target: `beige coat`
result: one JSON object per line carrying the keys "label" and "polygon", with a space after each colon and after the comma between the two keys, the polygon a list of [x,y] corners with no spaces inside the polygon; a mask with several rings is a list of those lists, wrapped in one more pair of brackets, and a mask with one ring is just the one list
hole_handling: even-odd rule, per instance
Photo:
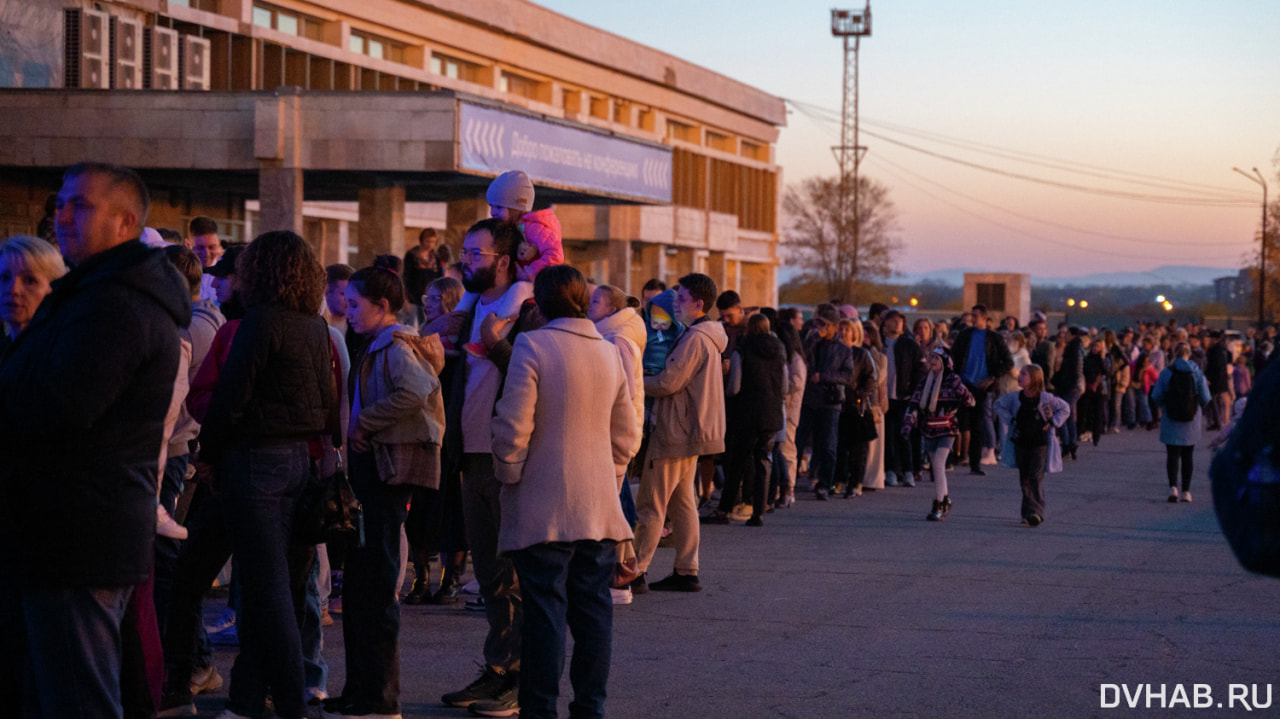
{"label": "beige coat", "polygon": [[646,459],[683,458],[722,453],[725,449],[726,418],[721,354],[727,345],[727,336],[720,322],[704,321],[693,324],[681,337],[668,356],[662,373],[643,378],[646,395],[657,398],[653,408],[653,429]]}
{"label": "beige coat", "polygon": [[495,477],[502,483],[499,553],[506,553],[541,543],[610,539],[624,541],[633,538],[618,497],[622,475],[640,434],[619,353],[587,319],[559,318],[538,330],[521,333],[516,340],[501,399],[497,403],[492,424]]}

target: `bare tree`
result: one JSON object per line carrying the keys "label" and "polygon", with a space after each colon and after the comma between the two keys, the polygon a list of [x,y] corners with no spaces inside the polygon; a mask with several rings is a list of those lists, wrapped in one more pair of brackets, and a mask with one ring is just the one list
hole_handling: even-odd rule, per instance
{"label": "bare tree", "polygon": [[848,214],[842,231],[839,207],[840,183],[838,178],[813,177],[787,188],[783,201],[785,250],[788,262],[805,270],[807,275],[824,283],[830,297],[841,297],[855,302],[859,282],[887,278],[891,273],[891,256],[901,245],[898,235],[897,215],[887,187],[867,177],[860,177],[857,189],[857,212]]}

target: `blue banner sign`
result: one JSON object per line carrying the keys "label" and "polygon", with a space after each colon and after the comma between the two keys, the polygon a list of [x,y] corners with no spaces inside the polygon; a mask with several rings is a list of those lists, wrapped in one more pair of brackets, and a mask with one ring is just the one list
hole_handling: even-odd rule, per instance
{"label": "blue banner sign", "polygon": [[463,168],[497,175],[510,170],[524,170],[533,181],[579,188],[583,191],[634,197],[664,203],[671,202],[672,154],[669,149],[612,137],[490,108],[462,103],[460,107],[461,163]]}

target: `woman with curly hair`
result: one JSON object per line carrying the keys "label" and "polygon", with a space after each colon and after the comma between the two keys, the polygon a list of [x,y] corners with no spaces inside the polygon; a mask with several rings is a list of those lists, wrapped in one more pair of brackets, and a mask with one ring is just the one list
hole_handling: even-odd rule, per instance
{"label": "woman with curly hair", "polygon": [[227,711],[234,716],[261,716],[270,693],[278,716],[289,719],[305,716],[302,648],[290,590],[290,572],[287,557],[295,509],[310,472],[309,441],[325,432],[337,403],[330,334],[319,312],[325,288],[325,272],[309,244],[293,232],[278,231],[261,234],[237,259],[236,274],[246,309],[215,388],[201,429],[202,458],[214,466],[241,587],[241,606],[238,618],[240,653],[232,676]]}

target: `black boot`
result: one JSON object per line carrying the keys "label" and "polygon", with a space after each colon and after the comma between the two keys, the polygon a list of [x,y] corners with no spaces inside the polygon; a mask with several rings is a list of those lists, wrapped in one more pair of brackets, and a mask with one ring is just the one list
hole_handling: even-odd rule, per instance
{"label": "black boot", "polygon": [[931,512],[925,517],[930,521],[940,521],[944,516],[943,502],[939,500],[933,500]]}

